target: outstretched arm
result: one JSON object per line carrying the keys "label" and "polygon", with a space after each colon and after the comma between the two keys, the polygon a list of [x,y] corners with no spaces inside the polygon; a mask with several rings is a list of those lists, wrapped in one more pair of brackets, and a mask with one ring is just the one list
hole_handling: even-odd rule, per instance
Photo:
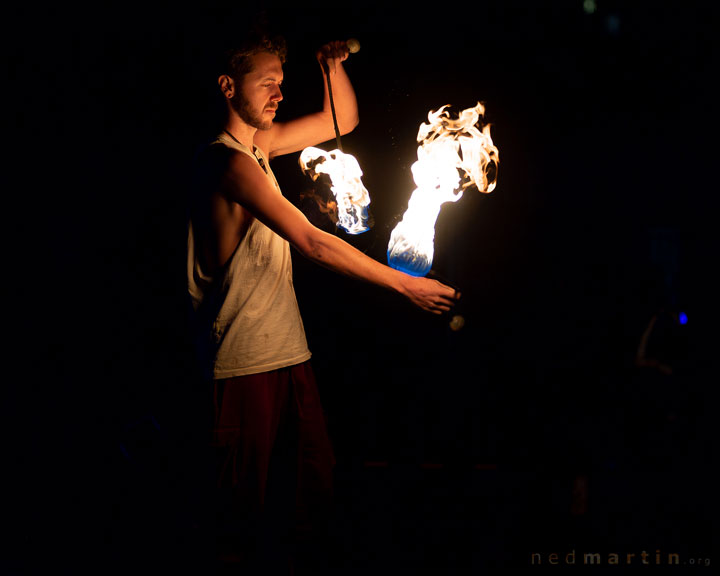
{"label": "outstretched arm", "polygon": [[321,68],[324,90],[323,106],[321,110],[286,122],[276,122],[268,132],[258,132],[255,137],[256,143],[272,157],[299,151],[309,146],[314,146],[335,138],[335,134],[326,76],[329,74],[332,87],[333,99],[339,131],[343,135],[348,133],[356,127],[359,121],[357,101],[354,89],[342,63],[347,59],[349,53],[346,41],[336,41],[325,45],[317,51],[316,56]]}
{"label": "outstretched arm", "polygon": [[270,228],[289,242],[304,256],[316,263],[343,275],[374,284],[403,295],[418,307],[436,314],[450,310],[460,296],[455,290],[435,280],[423,277],[413,277],[376,261],[338,237],[318,229],[309,222],[302,212],[274,188],[258,164],[245,154],[237,153],[230,159],[228,172],[223,184],[224,193],[232,201],[237,202]]}

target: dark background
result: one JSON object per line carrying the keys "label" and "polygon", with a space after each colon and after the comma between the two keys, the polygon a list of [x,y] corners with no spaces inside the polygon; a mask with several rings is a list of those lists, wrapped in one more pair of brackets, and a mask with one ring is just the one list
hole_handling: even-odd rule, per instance
{"label": "dark background", "polygon": [[[373,230],[347,240],[383,263],[391,229],[403,214],[412,191],[417,129],[429,111],[449,103],[457,111],[483,102],[500,158],[498,186],[489,196],[469,190],[458,203],[444,206],[436,225],[435,271],[460,287],[465,328],[454,333],[447,322],[413,309],[397,295],[341,278],[295,257],[296,284],[337,458],[337,558],[343,574],[468,574],[537,568],[530,555],[571,552],[676,553],[695,568],[712,554],[713,490],[709,425],[715,381],[710,314],[715,307],[708,277],[715,261],[709,224],[717,187],[712,172],[715,62],[710,9],[702,3],[596,1],[594,12],[582,2],[483,2],[434,6],[380,2],[285,7],[232,2],[26,6],[7,13],[4,56],[9,99],[4,111],[8,144],[6,302],[12,319],[5,388],[8,551],[1,567],[7,574],[180,573],[199,544],[189,520],[198,406],[186,333],[188,304],[184,289],[186,186],[191,156],[213,129],[218,112],[211,54],[261,9],[290,45],[278,122],[318,108],[323,88],[314,50],[326,41],[356,37],[363,47],[345,63],[359,98],[361,125],[342,140],[345,151],[357,156],[372,198]],[[636,347],[652,316],[666,310],[651,349],[674,369],[671,377],[635,364]],[[295,203],[306,184],[293,153],[272,164],[285,193]]]}

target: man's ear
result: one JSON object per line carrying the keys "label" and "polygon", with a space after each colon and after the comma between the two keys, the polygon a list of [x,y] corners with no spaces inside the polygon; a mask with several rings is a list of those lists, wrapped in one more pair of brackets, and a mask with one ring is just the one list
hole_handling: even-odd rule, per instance
{"label": "man's ear", "polygon": [[218,84],[224,96],[229,99],[233,97],[234,95],[235,88],[233,79],[229,76],[225,74],[218,77]]}

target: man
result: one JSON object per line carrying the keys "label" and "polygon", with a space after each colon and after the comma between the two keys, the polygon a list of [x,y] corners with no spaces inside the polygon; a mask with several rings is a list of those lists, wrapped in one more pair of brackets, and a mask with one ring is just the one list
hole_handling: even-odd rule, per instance
{"label": "man", "polygon": [[[227,103],[227,118],[221,134],[198,155],[192,196],[188,244],[188,282],[197,320],[199,349],[205,350],[214,403],[213,443],[218,452],[217,484],[219,492],[218,552],[226,565],[245,564],[271,574],[273,560],[285,571],[289,556],[297,561],[304,555],[319,560],[323,555],[316,538],[329,518],[334,460],[316,387],[302,321],[293,288],[290,244],[303,256],[334,271],[397,292],[422,309],[437,315],[450,310],[460,294],[436,280],[408,275],[375,261],[343,240],[312,225],[300,210],[283,196],[267,160],[331,140],[335,137],[325,74],[330,74],[338,126],[342,135],[352,131],[359,121],[355,93],[342,63],[349,55],[345,41],[329,42],[316,55],[321,67],[326,94],[322,110],[284,123],[273,122],[282,95],[284,42],[260,36],[232,52],[217,83]],[[306,536],[292,548],[290,537],[292,531]]]}

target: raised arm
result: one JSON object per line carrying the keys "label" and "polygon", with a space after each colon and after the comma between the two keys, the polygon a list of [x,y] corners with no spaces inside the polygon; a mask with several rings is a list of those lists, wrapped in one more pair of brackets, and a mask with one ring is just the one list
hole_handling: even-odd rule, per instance
{"label": "raised arm", "polygon": [[333,99],[339,131],[343,135],[352,131],[359,123],[358,107],[354,89],[342,63],[347,59],[349,52],[346,41],[334,41],[320,48],[316,54],[322,75],[324,95],[322,110],[285,122],[276,122],[271,129],[264,133],[258,132],[255,138],[256,143],[272,157],[302,150],[309,146],[314,146],[335,138],[334,126],[327,82],[327,74],[329,74],[332,87]]}
{"label": "raised arm", "polygon": [[309,222],[302,212],[273,187],[258,164],[245,154],[237,153],[230,159],[228,172],[223,184],[223,190],[228,199],[238,203],[269,227],[293,245],[302,255],[316,263],[346,276],[371,283],[396,292],[406,297],[417,306],[436,315],[448,311],[460,296],[455,290],[435,280],[422,277],[413,277],[383,264],[369,257],[338,237],[318,229]]}

